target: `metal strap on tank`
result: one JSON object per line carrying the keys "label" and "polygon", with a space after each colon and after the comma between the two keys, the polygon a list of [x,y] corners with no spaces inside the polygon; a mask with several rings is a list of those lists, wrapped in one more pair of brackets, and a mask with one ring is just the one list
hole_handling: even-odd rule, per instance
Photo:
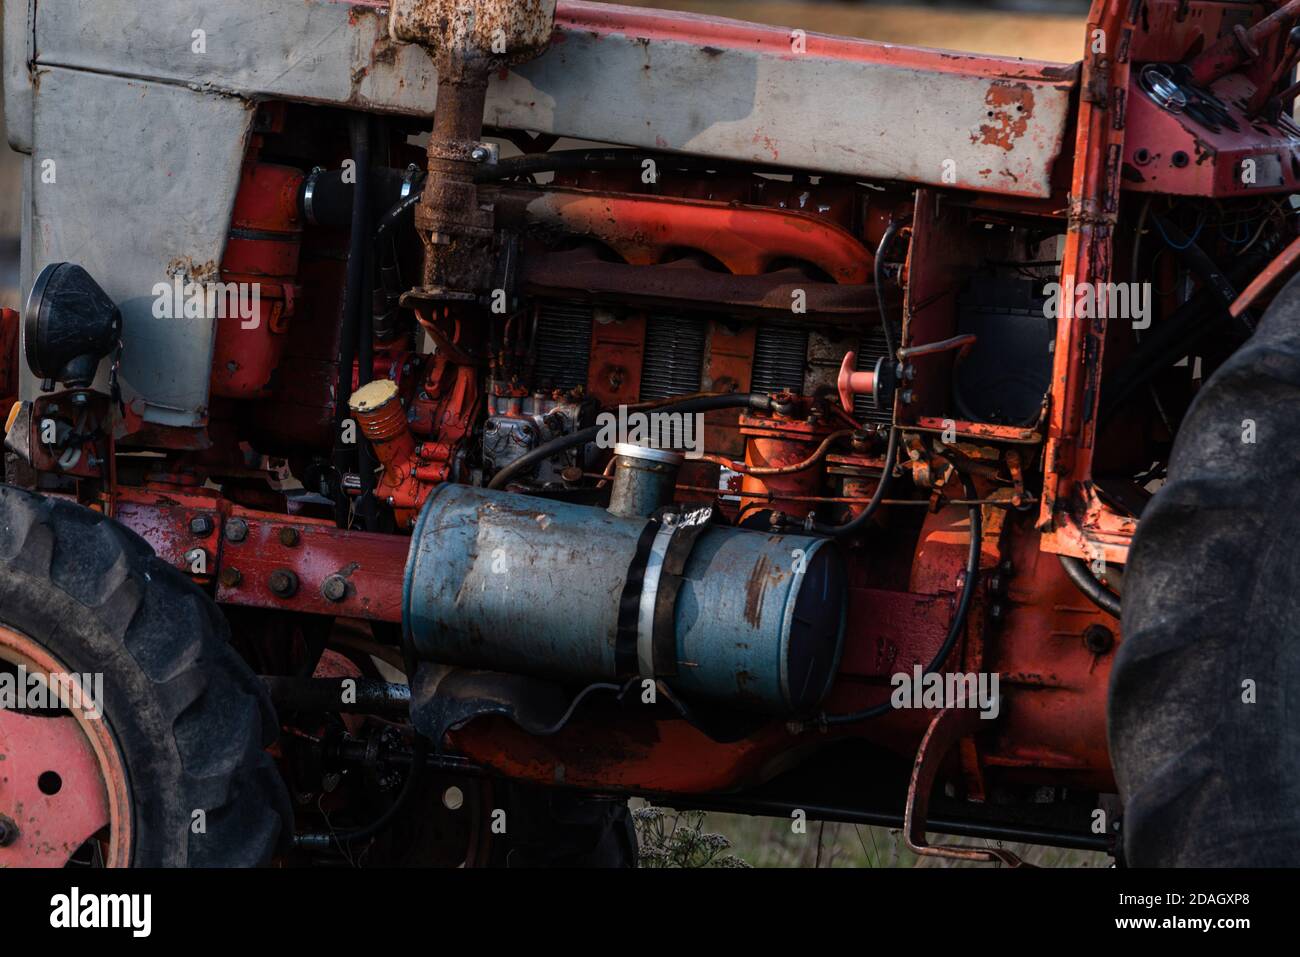
{"label": "metal strap on tank", "polygon": [[687,561],[699,537],[716,518],[715,509],[704,508],[685,513],[661,513],[651,518],[639,538],[620,601],[615,660],[620,676],[671,677],[677,674],[677,655],[675,625],[675,607]]}
{"label": "metal strap on tank", "polygon": [[639,537],[633,557],[630,563],[620,599],[615,647],[615,666],[620,679],[639,675],[637,645],[638,623],[642,590],[650,554],[661,525],[655,517],[646,523]]}
{"label": "metal strap on tank", "polygon": [[[684,579],[686,565],[699,538],[715,520],[717,514],[711,507],[686,514],[673,530],[666,547],[659,571],[659,577],[651,605],[648,635],[644,636],[645,643],[652,647],[656,671],[658,676],[675,676],[678,670],[675,613],[677,598]],[[646,597],[643,591],[643,609],[646,603]]]}

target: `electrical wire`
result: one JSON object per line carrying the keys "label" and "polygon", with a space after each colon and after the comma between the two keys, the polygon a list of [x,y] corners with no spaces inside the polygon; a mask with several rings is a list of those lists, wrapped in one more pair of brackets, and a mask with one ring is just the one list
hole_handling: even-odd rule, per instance
{"label": "electrical wire", "polygon": [[[964,631],[979,574],[982,537],[982,514],[979,504],[973,504],[969,507],[970,525],[970,541],[965,569],[965,577],[959,599],[943,643],[923,671],[923,675],[933,674],[943,665]],[[816,723],[822,726],[839,726],[872,719],[883,715],[892,710],[892,703],[887,700],[872,707],[855,712],[836,715],[820,715]],[[978,497],[974,484],[969,477],[961,474],[961,479],[967,499],[974,500]]]}

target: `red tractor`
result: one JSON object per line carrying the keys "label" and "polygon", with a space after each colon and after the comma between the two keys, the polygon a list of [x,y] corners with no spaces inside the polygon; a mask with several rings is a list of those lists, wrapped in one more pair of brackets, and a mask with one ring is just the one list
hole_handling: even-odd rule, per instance
{"label": "red tractor", "polygon": [[22,275],[28,303],[0,320],[6,480],[0,493],[0,865],[628,864],[637,859],[627,802],[899,826],[917,854],[1016,863],[988,841],[929,845],[926,832],[1101,850],[1136,864],[1300,864],[1300,726],[1294,701],[1300,619],[1300,285],[1283,286],[1299,255],[1300,130],[1293,118],[1300,1],[1096,0],[1074,66],[942,52],[581,0],[155,0],[7,0],[3,16],[8,142],[24,155]]}

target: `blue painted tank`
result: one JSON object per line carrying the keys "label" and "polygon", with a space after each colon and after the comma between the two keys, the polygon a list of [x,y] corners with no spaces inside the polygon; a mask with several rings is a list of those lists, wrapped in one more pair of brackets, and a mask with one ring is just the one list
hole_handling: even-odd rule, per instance
{"label": "blue painted tank", "polygon": [[[405,623],[422,658],[449,664],[547,677],[577,684],[619,680],[616,653],[620,605],[647,521],[615,516],[599,508],[446,483],[432,492],[415,527],[404,583]],[[846,610],[845,575],[834,543],[813,537],[773,534],[709,525],[691,549],[673,611],[677,674],[663,678],[675,692],[777,714],[810,713],[823,700],[838,667]],[[638,651],[646,649],[651,628],[644,618],[645,593],[656,585],[656,559],[652,548],[646,566]],[[640,674],[654,674],[649,656],[639,653]]]}

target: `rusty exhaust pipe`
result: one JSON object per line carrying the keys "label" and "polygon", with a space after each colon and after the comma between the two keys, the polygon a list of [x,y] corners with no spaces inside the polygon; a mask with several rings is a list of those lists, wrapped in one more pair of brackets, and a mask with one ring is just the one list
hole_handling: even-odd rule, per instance
{"label": "rusty exhaust pipe", "polygon": [[388,30],[395,41],[421,45],[430,52],[437,70],[437,97],[427,153],[428,177],[415,213],[415,226],[424,244],[423,286],[404,295],[403,305],[417,306],[474,301],[489,285],[492,268],[493,207],[481,205],[474,181],[474,168],[493,158],[493,147],[481,142],[488,81],[492,71],[533,59],[548,48],[554,26],[555,0],[393,0]]}

